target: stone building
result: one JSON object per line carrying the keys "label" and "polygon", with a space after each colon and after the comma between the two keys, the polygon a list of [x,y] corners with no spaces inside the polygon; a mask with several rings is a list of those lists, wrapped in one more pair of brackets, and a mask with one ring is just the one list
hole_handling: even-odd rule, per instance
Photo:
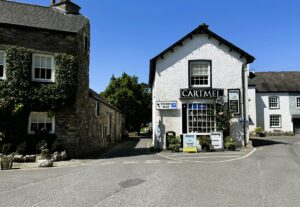
{"label": "stone building", "polygon": [[247,94],[248,84],[249,64],[254,61],[254,57],[213,32],[209,29],[207,25],[201,25],[178,41],[156,56],[150,62],[150,71],[149,82],[152,87],[153,103],[153,145],[159,148],[167,148],[166,132],[175,132],[177,136],[185,134],[195,134],[198,136],[210,136],[212,132],[216,132],[216,123],[217,109],[218,105],[231,111],[234,115],[231,121],[230,130],[231,135],[236,139],[237,145],[241,146],[247,144],[249,138],[248,127],[248,102]]}
{"label": "stone building", "polygon": [[49,117],[46,111],[32,111],[29,116],[28,120],[28,133],[31,134],[41,127],[47,128],[50,133],[55,133],[64,144],[68,152],[71,157],[76,157],[94,153],[114,142],[120,141],[123,132],[124,120],[122,113],[117,109],[111,106],[99,97],[99,95],[89,89],[89,70],[90,48],[90,24],[88,18],[80,14],[80,7],[69,0],[61,0],[57,2],[53,0],[49,7],[6,1],[0,1],[0,81],[6,81],[5,50],[13,46],[27,48],[32,54],[32,77],[31,81],[40,84],[50,84],[55,83],[55,54],[62,53],[74,56],[77,60],[77,87],[73,89],[76,90],[76,99],[73,104],[60,110],[55,112],[55,116]]}

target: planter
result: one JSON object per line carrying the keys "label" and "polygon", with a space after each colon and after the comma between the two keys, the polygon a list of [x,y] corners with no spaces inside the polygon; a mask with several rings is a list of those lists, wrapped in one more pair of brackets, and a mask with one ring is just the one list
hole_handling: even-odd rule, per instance
{"label": "planter", "polygon": [[15,156],[3,156],[0,158],[1,170],[7,170],[12,169],[13,161],[13,157]]}

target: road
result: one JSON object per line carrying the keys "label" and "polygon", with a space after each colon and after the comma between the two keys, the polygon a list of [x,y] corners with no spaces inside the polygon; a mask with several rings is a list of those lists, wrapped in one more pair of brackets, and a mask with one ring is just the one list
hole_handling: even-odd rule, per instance
{"label": "road", "polygon": [[[251,154],[240,152],[232,155],[227,152],[213,153],[202,153],[190,156],[195,158],[184,158],[179,154],[162,154],[158,155],[149,151],[149,139],[131,140],[120,145],[101,159],[96,159],[79,166],[44,169],[14,170],[10,171],[0,171],[0,206],[6,207],[15,206],[48,206],[55,207],[108,206],[112,207],[117,206],[196,206],[234,206],[253,207],[262,206],[295,207],[300,205],[300,137],[291,137],[289,138],[268,138],[252,140],[257,150]],[[203,161],[207,162],[193,162],[193,160]]]}

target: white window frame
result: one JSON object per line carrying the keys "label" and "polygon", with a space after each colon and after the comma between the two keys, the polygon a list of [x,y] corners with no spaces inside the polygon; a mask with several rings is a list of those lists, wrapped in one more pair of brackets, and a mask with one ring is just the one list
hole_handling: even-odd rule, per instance
{"label": "white window frame", "polygon": [[6,80],[6,55],[4,51],[2,50],[0,50],[0,53],[3,53],[4,60],[3,61],[3,76],[1,77],[0,75],[0,80]]}
{"label": "white window frame", "polygon": [[[29,116],[28,127],[28,134],[33,134],[37,133],[35,131],[31,131],[32,117],[32,116],[34,113],[39,115],[48,116],[48,112],[31,112]],[[52,124],[52,130],[48,132],[51,134],[54,134],[55,132],[55,116],[53,115],[54,116],[48,118],[51,118]],[[43,122],[46,123],[46,121]]]}
{"label": "white window frame", "polygon": [[296,96],[295,100],[296,98],[296,103],[295,101],[296,105],[296,108],[299,109],[300,109],[300,96]]}
{"label": "white window frame", "polygon": [[[34,53],[32,57],[32,81],[39,82],[55,82],[55,60],[54,55],[45,54],[35,53]],[[39,78],[35,78],[35,59],[37,56],[42,57],[51,58],[51,79],[45,79]]]}
{"label": "white window frame", "polygon": [[[282,126],[282,116],[277,114],[271,114],[269,117],[269,122],[270,128],[281,128]],[[273,116],[274,118],[274,116],[279,117],[278,123],[280,124],[277,125],[272,125],[271,117]]]}
{"label": "white window frame", "polygon": [[[269,96],[268,99],[269,109],[279,109],[280,107],[280,97],[278,96]],[[271,102],[270,99],[276,99],[277,101],[277,106],[275,107],[276,106],[271,106],[271,104],[276,104],[275,102]]]}
{"label": "white window frame", "polygon": [[[211,85],[211,74],[212,76],[211,72],[212,68],[211,70],[212,65],[211,67],[211,61],[205,60],[190,60],[189,63],[189,82],[191,87],[193,88],[210,87]],[[207,73],[208,79],[208,83],[206,84],[192,84],[192,64],[196,64],[195,63],[201,64],[202,63],[207,63],[208,65],[208,75]],[[206,75],[201,75],[204,76]]]}
{"label": "white window frame", "polygon": [[[208,101],[204,101],[202,102],[197,102],[187,103],[187,128],[188,134],[192,134],[203,135],[210,135],[210,133],[216,131],[216,104],[212,102]],[[210,115],[210,117],[214,117],[214,120],[211,120],[211,122],[214,122],[214,126],[210,127],[208,127],[212,129],[212,131],[208,132],[190,132],[190,126],[189,121],[190,123],[189,116],[189,105],[192,104],[207,104],[214,105],[214,115]],[[206,127],[202,126],[196,128],[206,128],[208,129],[206,125]],[[206,112],[206,116],[205,117],[207,121],[208,114]],[[199,118],[199,114],[198,116],[197,120]],[[203,114],[202,119],[204,116]],[[191,117],[194,118],[194,116]],[[191,121],[194,122],[194,120]],[[192,127],[194,127],[193,125]],[[197,124],[198,126],[198,123]]]}

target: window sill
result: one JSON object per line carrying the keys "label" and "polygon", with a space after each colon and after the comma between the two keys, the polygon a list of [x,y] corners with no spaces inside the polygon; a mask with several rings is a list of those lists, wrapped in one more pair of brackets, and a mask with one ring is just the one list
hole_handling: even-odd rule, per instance
{"label": "window sill", "polygon": [[48,83],[55,83],[55,80],[51,80],[37,79],[32,79],[33,82]]}

